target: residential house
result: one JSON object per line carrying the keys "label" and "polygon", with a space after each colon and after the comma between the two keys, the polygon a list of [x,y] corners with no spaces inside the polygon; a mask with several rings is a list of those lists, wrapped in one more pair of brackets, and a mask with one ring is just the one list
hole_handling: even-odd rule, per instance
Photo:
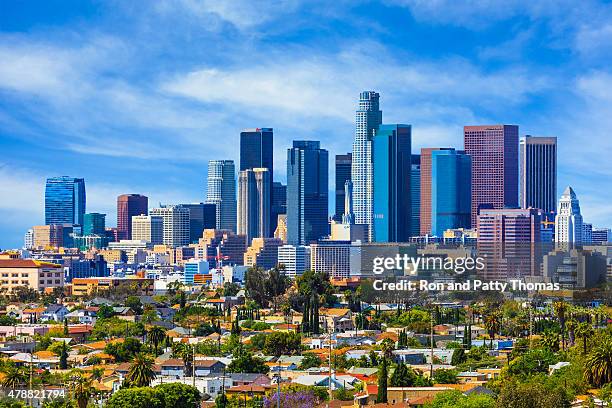
{"label": "residential house", "polygon": [[225,364],[218,360],[211,359],[201,360],[196,359],[195,364],[195,372],[196,376],[200,377],[205,376],[212,376],[219,375],[223,374],[225,368]]}
{"label": "residential house", "polygon": [[60,304],[53,304],[48,306],[40,316],[40,320],[44,322],[47,321],[52,321],[63,322],[65,318],[69,311],[64,305]]}
{"label": "residential house", "polygon": [[354,329],[351,310],[347,308],[322,308],[320,311],[320,323],[322,326],[324,331],[341,332],[345,332]]}

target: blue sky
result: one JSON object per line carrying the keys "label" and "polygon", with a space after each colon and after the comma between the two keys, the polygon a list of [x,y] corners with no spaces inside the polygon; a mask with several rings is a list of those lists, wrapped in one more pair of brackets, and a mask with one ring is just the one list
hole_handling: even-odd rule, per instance
{"label": "blue sky", "polygon": [[380,2],[358,1],[157,0],[128,1],[41,0],[33,2],[17,1],[3,3],[0,12],[0,192],[0,247],[20,246],[26,228],[43,222],[44,178],[55,175],[86,177],[88,211],[107,212],[108,224],[114,225],[116,195],[135,191],[150,196],[150,204],[202,201],[205,197],[206,164],[209,159],[238,159],[238,136],[241,128],[274,127],[276,178],[284,180],[286,149],[293,139],[316,139],[333,154],[351,151],[356,100],[361,90],[379,90],[384,123],[412,123],[414,152],[424,146],[462,146],[462,125],[502,123],[519,124],[521,134],[559,137],[559,193],[570,183],[578,195],[586,222],[612,227],[612,4],[594,1],[388,0]]}

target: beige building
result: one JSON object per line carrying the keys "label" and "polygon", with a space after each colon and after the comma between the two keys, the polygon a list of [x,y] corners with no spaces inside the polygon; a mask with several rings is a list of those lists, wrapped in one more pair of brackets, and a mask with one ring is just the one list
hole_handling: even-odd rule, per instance
{"label": "beige building", "polygon": [[72,294],[75,296],[89,295],[109,290],[124,290],[135,296],[148,295],[153,295],[154,285],[153,279],[123,278],[101,277],[95,278],[74,278],[72,281]]}
{"label": "beige building", "polygon": [[33,260],[27,259],[0,259],[0,288],[9,292],[18,287],[26,286],[39,291],[43,291],[48,288],[64,287],[64,274],[61,265]]}
{"label": "beige building", "polygon": [[244,254],[244,266],[258,266],[266,269],[270,269],[277,265],[278,261],[278,249],[282,244],[282,240],[275,238],[253,238],[251,246],[249,246]]}
{"label": "beige building", "polygon": [[136,216],[132,216],[132,240],[140,240],[155,245],[163,244],[163,217],[151,215],[138,215]]}
{"label": "beige building", "polygon": [[32,228],[33,232],[33,248],[60,248],[63,244],[63,225],[42,225],[40,226],[35,226]]}
{"label": "beige building", "polygon": [[118,262],[122,262],[126,261],[127,257],[126,256],[125,251],[118,249],[108,249],[106,250],[100,250],[98,254],[102,255],[105,261],[110,264]]}

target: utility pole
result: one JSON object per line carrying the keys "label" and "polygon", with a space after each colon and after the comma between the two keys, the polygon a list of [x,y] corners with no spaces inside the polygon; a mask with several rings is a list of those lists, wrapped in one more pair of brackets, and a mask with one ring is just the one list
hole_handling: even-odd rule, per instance
{"label": "utility pole", "polygon": [[195,355],[196,351],[195,350],[195,342],[192,346],[193,353],[192,358],[192,384],[194,388],[196,387],[195,382],[195,376],[196,368],[195,361],[196,363]]}
{"label": "utility pole", "polygon": [[[330,327],[329,329],[329,382],[328,387],[329,399],[327,404],[327,408],[329,408],[329,404],[333,397],[332,388],[332,332]],[[324,318],[326,318],[325,315]],[[327,318],[326,321],[327,323]]]}
{"label": "utility pole", "polygon": [[431,310],[430,313],[430,379],[433,379],[433,372],[434,352],[434,348],[433,327],[433,314]]}

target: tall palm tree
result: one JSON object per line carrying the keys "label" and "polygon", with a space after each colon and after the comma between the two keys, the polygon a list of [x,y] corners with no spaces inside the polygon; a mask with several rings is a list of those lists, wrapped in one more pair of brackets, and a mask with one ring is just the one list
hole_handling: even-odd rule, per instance
{"label": "tall palm tree", "polygon": [[153,367],[153,359],[143,353],[138,353],[134,358],[126,376],[126,381],[130,384],[137,387],[149,386],[150,384],[156,377]]}
{"label": "tall palm tree", "polygon": [[568,333],[568,337],[570,346],[571,347],[575,345],[575,342],[576,330],[578,326],[578,322],[574,319],[573,318],[568,321],[566,325]]}
{"label": "tall palm tree", "polygon": [[154,348],[156,355],[158,352],[158,346],[162,343],[166,336],[166,333],[165,329],[159,326],[153,326],[148,332],[148,340]]}
{"label": "tall palm tree", "polygon": [[565,333],[566,319],[568,308],[568,304],[561,300],[553,302],[553,307],[554,313],[557,317],[561,328],[562,344],[562,349],[565,350]]}
{"label": "tall palm tree", "polygon": [[500,329],[500,320],[501,316],[500,316],[499,312],[491,312],[485,316],[484,323],[485,328],[490,338],[490,348],[493,349],[493,342],[495,338],[496,333],[498,333]]}
{"label": "tall palm tree", "polygon": [[381,350],[385,358],[389,359],[392,355],[392,353],[395,348],[395,344],[391,339],[387,338],[388,339],[384,339],[381,343]]}
{"label": "tall palm tree", "polygon": [[76,375],[70,378],[70,388],[72,395],[72,397],[75,401],[78,407],[79,408],[87,408],[88,403],[94,392],[91,379],[87,379],[81,375]]}
{"label": "tall palm tree", "polygon": [[26,383],[27,379],[26,375],[22,369],[17,367],[13,365],[11,365],[4,368],[3,372],[5,375],[4,379],[1,381],[1,385],[6,388],[10,388],[13,389]]}
{"label": "tall palm tree", "polygon": [[587,358],[585,366],[585,380],[596,387],[600,387],[608,383],[612,382],[612,337],[606,337],[595,346]]}
{"label": "tall palm tree", "polygon": [[583,342],[583,352],[586,356],[587,350],[587,340],[594,335],[595,331],[592,326],[589,322],[583,322],[578,324],[575,331],[577,337],[582,338]]}

